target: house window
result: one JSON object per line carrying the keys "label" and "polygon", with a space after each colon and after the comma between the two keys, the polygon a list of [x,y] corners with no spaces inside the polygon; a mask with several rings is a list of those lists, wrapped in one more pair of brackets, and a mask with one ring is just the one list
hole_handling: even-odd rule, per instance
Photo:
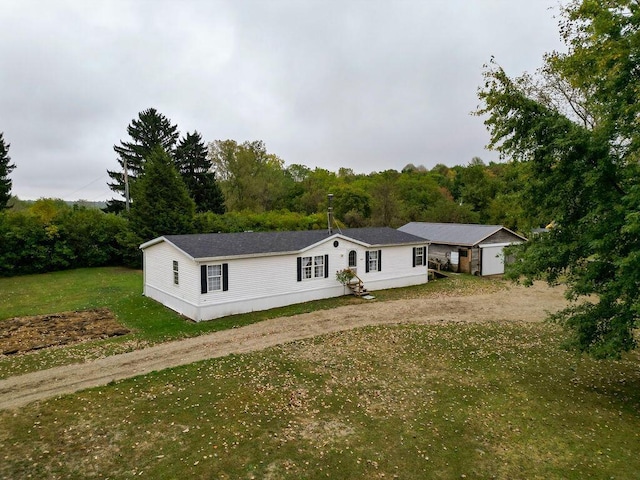
{"label": "house window", "polygon": [[368,252],[368,271],[378,271],[379,269],[379,258],[378,251],[370,251],[372,252]]}
{"label": "house window", "polygon": [[312,261],[312,257],[302,257],[302,278],[304,279],[308,279],[312,278],[313,268]]}
{"label": "house window", "polygon": [[205,294],[212,291],[229,291],[229,266],[227,262],[222,264],[214,265],[201,265],[201,293]]}
{"label": "house window", "polygon": [[298,257],[298,281],[315,278],[328,278],[328,255],[318,255],[320,256]]}
{"label": "house window", "polygon": [[414,249],[414,266],[422,266],[426,264],[425,261],[425,247],[417,247],[415,248]]}
{"label": "house window", "polygon": [[207,291],[215,291],[222,290],[222,265],[207,265]]}
{"label": "house window", "polygon": [[320,278],[324,278],[325,274],[324,269],[324,256],[316,256],[312,257],[302,257],[302,279]]}
{"label": "house window", "polygon": [[317,278],[324,278],[324,256],[314,256],[314,276]]}
{"label": "house window", "polygon": [[179,270],[178,261],[173,261],[173,282],[175,285],[179,285]]}

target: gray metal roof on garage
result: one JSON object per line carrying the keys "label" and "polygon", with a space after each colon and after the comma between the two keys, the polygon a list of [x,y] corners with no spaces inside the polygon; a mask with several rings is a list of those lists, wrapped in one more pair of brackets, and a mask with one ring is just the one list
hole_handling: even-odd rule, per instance
{"label": "gray metal roof on garage", "polygon": [[437,244],[457,245],[466,246],[474,246],[479,244],[489,237],[502,230],[503,230],[516,237],[517,239],[526,240],[526,239],[505,227],[500,225],[491,225],[469,224],[447,223],[411,222],[399,228],[399,230],[428,240],[432,243]]}

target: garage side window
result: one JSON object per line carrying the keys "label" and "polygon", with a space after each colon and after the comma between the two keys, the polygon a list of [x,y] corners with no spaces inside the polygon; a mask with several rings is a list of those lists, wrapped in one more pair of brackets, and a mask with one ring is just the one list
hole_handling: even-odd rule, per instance
{"label": "garage side window", "polygon": [[173,261],[173,282],[175,285],[179,285],[179,268],[178,261]]}

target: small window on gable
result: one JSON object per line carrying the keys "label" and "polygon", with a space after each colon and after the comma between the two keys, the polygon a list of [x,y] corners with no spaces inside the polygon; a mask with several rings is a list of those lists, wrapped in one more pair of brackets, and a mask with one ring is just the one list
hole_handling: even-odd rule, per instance
{"label": "small window on gable", "polygon": [[179,268],[178,261],[173,261],[173,282],[175,285],[179,285]]}

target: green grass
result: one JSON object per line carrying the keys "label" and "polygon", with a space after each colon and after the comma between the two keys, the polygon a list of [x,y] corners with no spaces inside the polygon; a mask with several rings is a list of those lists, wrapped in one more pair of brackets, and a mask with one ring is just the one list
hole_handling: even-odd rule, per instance
{"label": "green grass", "polygon": [[[161,342],[194,336],[246,325],[268,319],[361,303],[367,301],[350,296],[321,300],[264,311],[231,316],[207,322],[196,323],[188,320],[154,301],[142,295],[142,271],[119,268],[91,268],[9,278],[0,278],[0,320],[14,317],[56,313],[102,307],[108,307],[123,324],[131,329],[134,333],[121,337],[84,343],[64,348],[47,349],[26,355],[0,358],[0,378],[65,364],[75,363],[128,351]],[[375,292],[378,301],[382,301],[437,294],[442,295],[462,295],[475,292],[479,290],[500,288],[501,284],[469,276],[457,276],[451,279],[432,282],[421,286]]]}
{"label": "green grass", "polygon": [[300,341],[255,353],[230,356],[163,371],[25,407],[16,412],[0,412],[0,478],[134,478],[274,478],[531,479],[636,478],[640,469],[640,371],[636,354],[619,361],[598,361],[574,356],[557,348],[563,334],[554,325],[486,323],[371,327]]}

